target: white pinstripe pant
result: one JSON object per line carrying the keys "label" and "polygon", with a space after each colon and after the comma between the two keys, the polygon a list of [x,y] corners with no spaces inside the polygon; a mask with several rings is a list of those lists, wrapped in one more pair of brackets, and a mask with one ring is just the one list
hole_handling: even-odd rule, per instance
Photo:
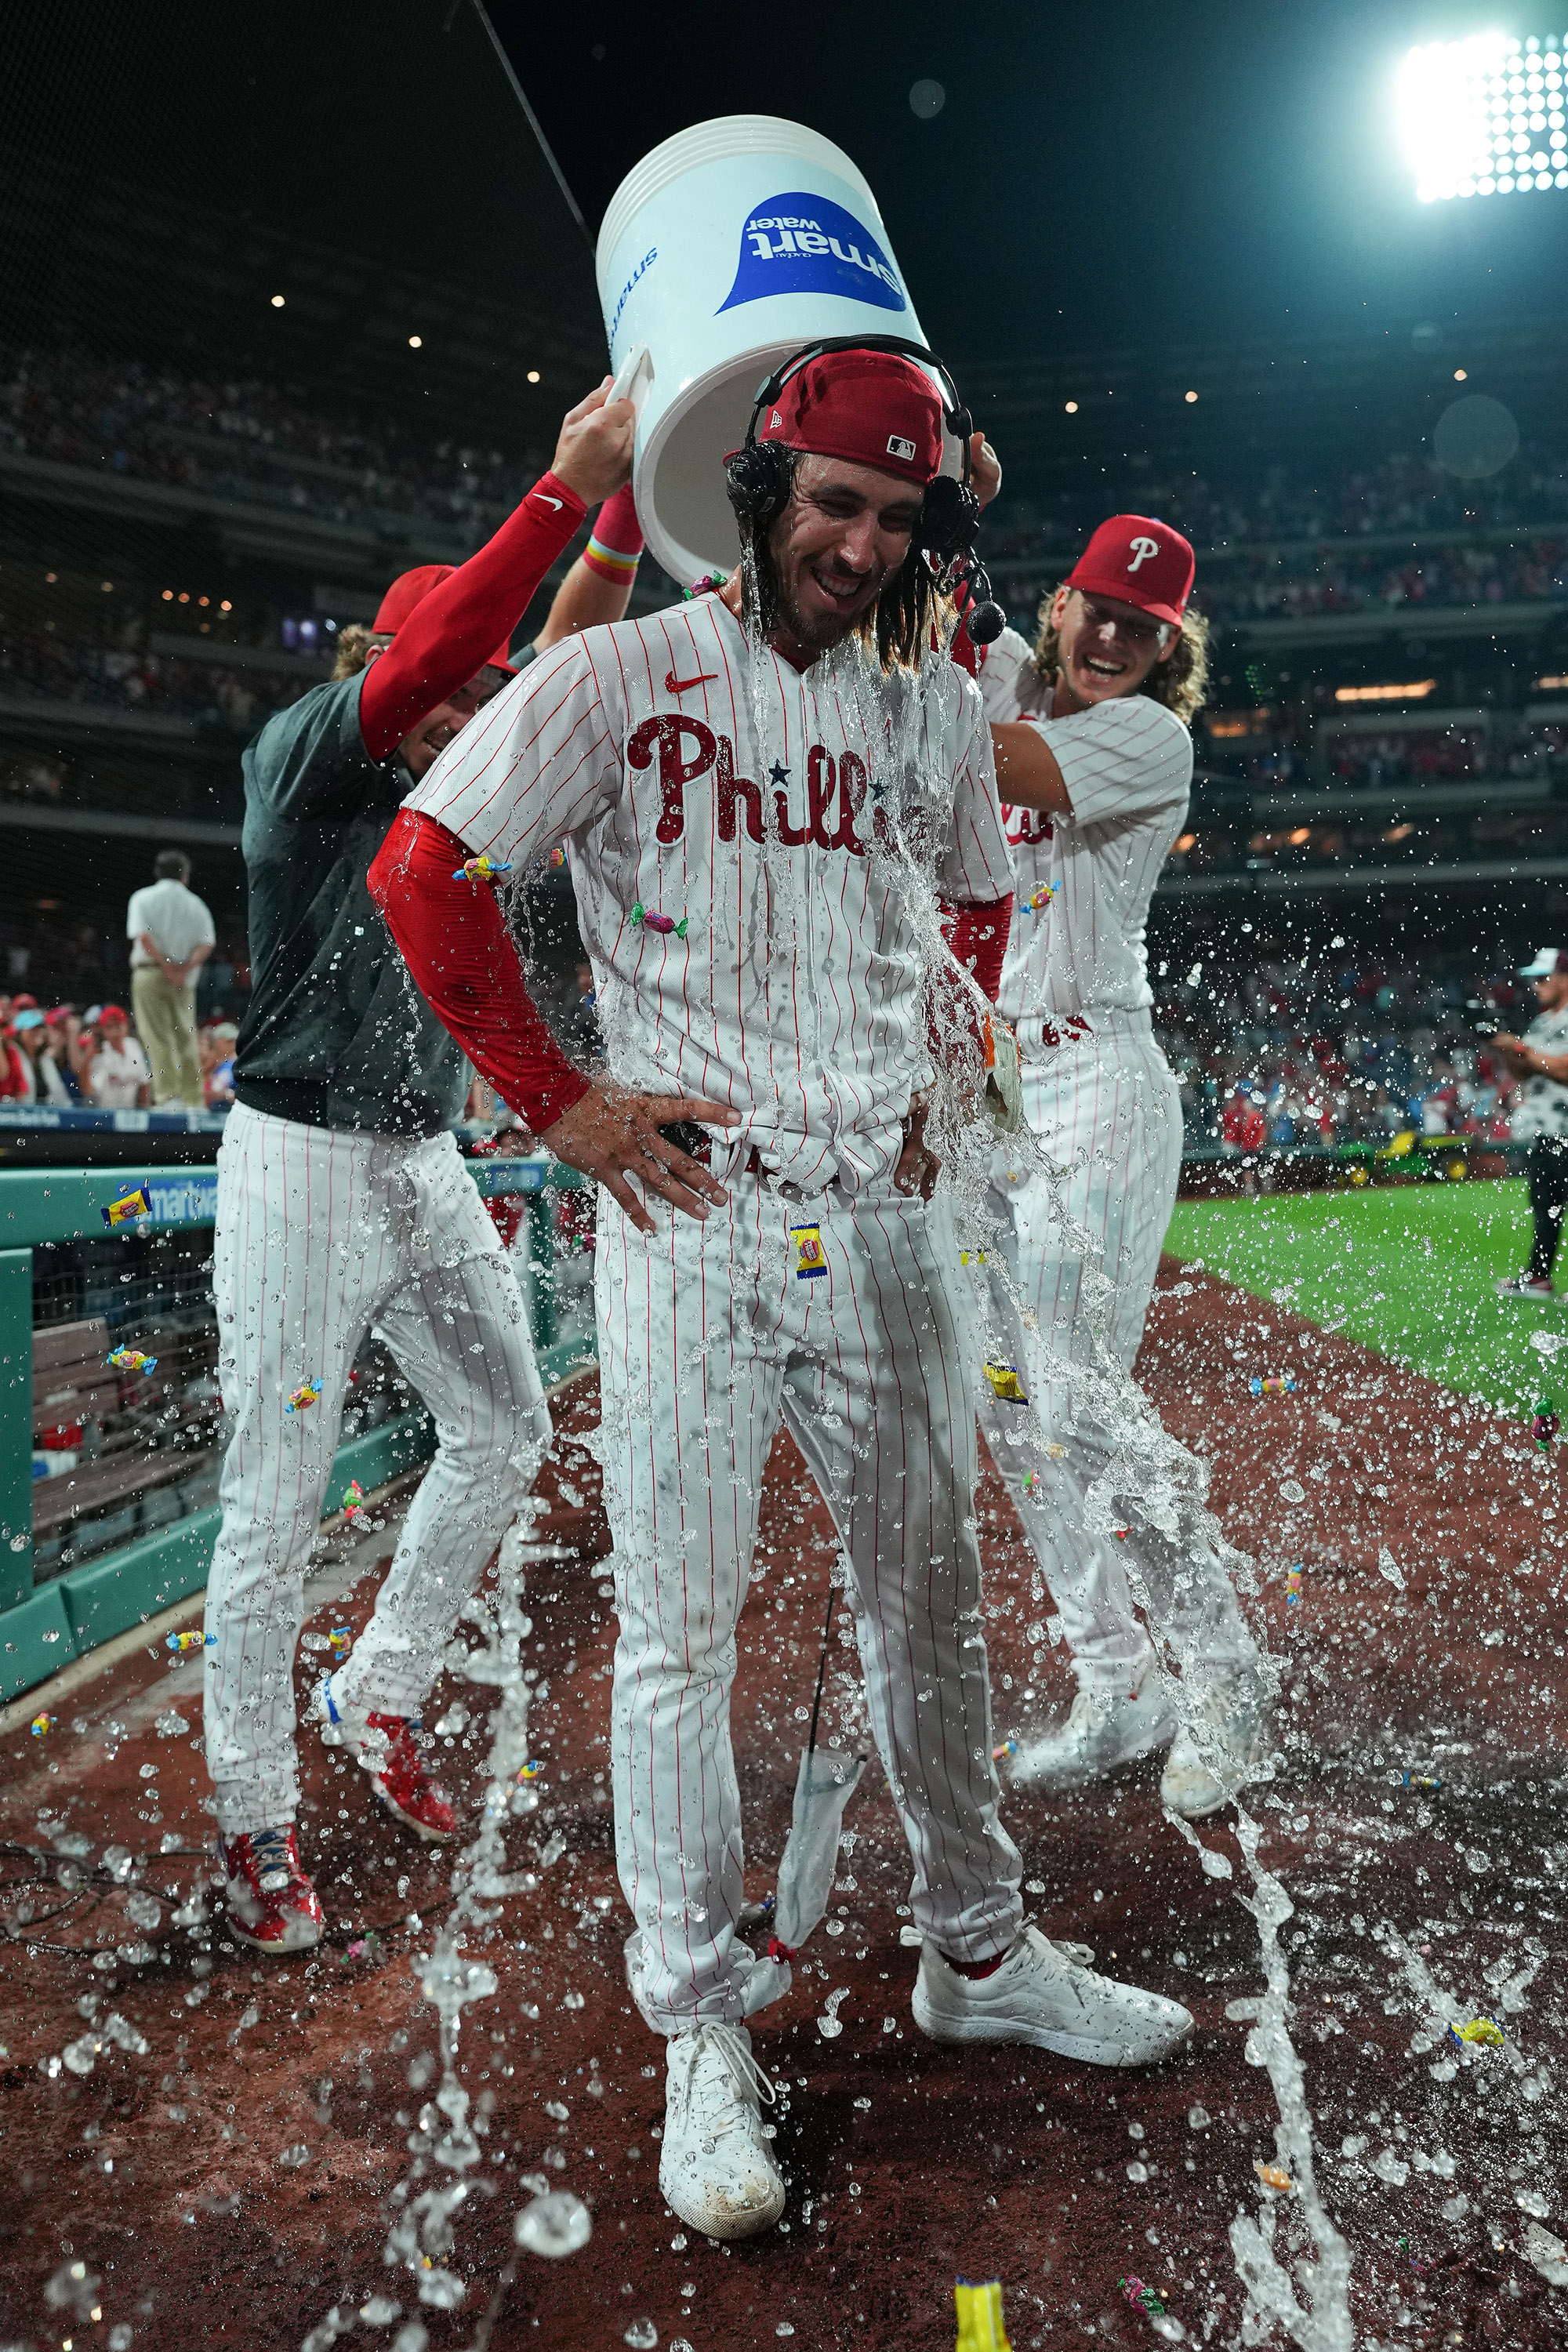
{"label": "white pinstripe pant", "polygon": [[[833,1193],[801,1208],[744,1174],[731,1180],[728,1203],[700,1224],[650,1204],[659,1230],[642,1237],[602,1193],[596,1276],[604,1417],[601,1435],[620,1623],[614,1677],[612,1749],[620,1879],[651,1955],[644,2000],[667,2031],[742,2013],[729,1957],[742,1897],[741,1819],[728,1713],[764,1467],[782,1418],[795,1438],[830,1508],[848,1558],[871,1723],[915,1862],[913,1916],[954,1958],[985,1958],[1010,1946],[1020,1918],[1019,1859],[999,1820],[973,1500],[976,1457],[972,1335],[961,1328],[950,1220],[882,1184],[849,1202]],[[819,1224],[826,1276],[800,1279],[788,1228],[808,1219]],[[779,1705],[810,1700],[817,1660],[805,1654]]]}
{"label": "white pinstripe pant", "polygon": [[[299,1802],[292,1672],[301,1625],[305,1570],[318,1531],[356,1351],[373,1328],[436,1418],[438,1452],[411,1506],[372,1619],[333,1685],[353,1706],[415,1714],[435,1680],[458,1611],[530,1488],[552,1433],[516,1278],[449,1133],[424,1139],[321,1129],[258,1114],[241,1105],[231,1113],[219,1155],[215,1270],[223,1402],[234,1425],[219,1483],[223,1517],[206,1591],[205,1727],[219,1828],[227,1835],[294,1821]],[[314,1406],[287,1413],[286,1399],[309,1377],[323,1384]]]}
{"label": "white pinstripe pant", "polygon": [[[1018,1436],[1023,1407],[997,1400],[988,1381],[981,1381],[981,1423],[1042,1570],[1084,1686],[1131,1688],[1152,1656],[1149,1637],[1134,1613],[1123,1553],[1131,1554],[1157,1611],[1183,1633],[1183,1650],[1222,1670],[1257,1655],[1223,1565],[1205,1537],[1176,1544],[1136,1522],[1116,1547],[1089,1528],[1083,1504],[1120,1442],[1074,1395],[1058,1366],[1091,1360],[1089,1318],[1082,1293],[1083,1260],[1070,1249],[1041,1178],[1010,1181],[1005,1148],[994,1163],[992,1204],[1003,1218],[1004,1252],[1023,1300],[1038,1317],[1037,1336],[1021,1325],[998,1285],[991,1285],[987,1328],[1005,1331],[1045,1439],[1064,1449],[1060,1459],[1045,1458]],[[1110,1353],[1129,1371],[1139,1348],[1179,1177],[1182,1129],[1179,1088],[1144,1016],[1094,1015],[1095,1030],[1023,1069],[1026,1118],[1053,1160],[1069,1171],[1060,1197],[1069,1216],[1104,1253],[1100,1269],[1112,1286],[1105,1335]],[[1194,1493],[1203,1490],[1203,1471],[1186,1455]]]}

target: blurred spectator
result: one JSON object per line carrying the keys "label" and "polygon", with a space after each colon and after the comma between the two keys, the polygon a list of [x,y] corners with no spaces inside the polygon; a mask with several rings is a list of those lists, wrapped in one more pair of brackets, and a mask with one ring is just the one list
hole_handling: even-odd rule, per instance
{"label": "blurred spectator", "polygon": [[137,1027],[151,1056],[153,1101],[155,1108],[203,1108],[203,1079],[196,1049],[195,975],[216,945],[216,932],[209,908],[188,887],[192,861],[182,850],[166,848],[154,858],[155,883],[132,893],[127,912],[127,936],[131,940],[132,988]]}
{"label": "blurred spectator", "polygon": [[95,1107],[116,1109],[147,1105],[152,1070],[142,1046],[131,1031],[129,1015],[122,1007],[110,1003],[100,1008],[96,1024],[89,1034],[86,1066],[86,1090]]}
{"label": "blurred spectator", "polygon": [[13,1024],[16,1042],[22,1055],[27,1086],[26,1099],[55,1108],[70,1108],[72,1100],[52,1051],[54,1040],[45,1014],[34,1006],[15,1014]]}
{"label": "blurred spectator", "polygon": [[79,1017],[69,1005],[54,1008],[47,1016],[49,1037],[48,1052],[71,1105],[80,1106],[85,1099],[79,1072],[80,1058],[79,1038],[82,1025]]}
{"label": "blurred spectator", "polygon": [[13,1031],[9,998],[0,998],[0,1100],[15,1106],[32,1100],[32,1079],[29,1066]]}
{"label": "blurred spectator", "polygon": [[233,1066],[235,1045],[238,1035],[237,1024],[222,1022],[209,1024],[200,1032],[197,1042],[205,1105],[208,1108],[226,1108],[235,1100]]}

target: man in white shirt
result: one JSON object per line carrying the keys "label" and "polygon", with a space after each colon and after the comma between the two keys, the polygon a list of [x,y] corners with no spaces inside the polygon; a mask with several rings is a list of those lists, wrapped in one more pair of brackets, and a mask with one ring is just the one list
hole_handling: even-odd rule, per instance
{"label": "man in white shirt", "polygon": [[1520,974],[1531,982],[1542,1010],[1521,1038],[1505,1032],[1491,1039],[1492,1050],[1521,1085],[1521,1097],[1510,1122],[1511,1139],[1530,1143],[1527,1165],[1528,1192],[1533,1223],[1532,1248],[1524,1272],[1499,1282],[1500,1295],[1517,1299],[1548,1299],[1554,1296],[1552,1276],[1568,1195],[1568,951],[1548,946]]}
{"label": "man in white shirt", "polygon": [[[1151,1418],[1134,1455],[1115,1390],[1093,1378],[1100,1327],[1108,1355],[1130,1370],[1141,1339],[1181,1166],[1182,1124],[1178,1087],[1153,1036],[1143,937],[1159,870],[1185,824],[1193,765],[1189,720],[1204,698],[1205,626],[1187,607],[1195,566],[1189,542],[1162,521],[1126,514],[1107,520],[1045,610],[1036,647],[1010,630],[983,650],[977,675],[996,744],[998,782],[1020,882],[998,1003],[1017,1034],[1027,1123],[1066,1177],[1058,1188],[1005,1146],[994,1165],[992,1204],[1002,1224],[1015,1296],[971,1253],[992,1358],[981,1390],[982,1424],[1053,1597],[1080,1685],[1069,1718],[1021,1744],[1012,1777],[1053,1787],[1072,1786],[1166,1746],[1163,1801],[1192,1819],[1225,1804],[1257,1739],[1264,1683],[1204,1505],[1205,1473]],[[1131,1562],[1177,1656],[1200,1728],[1179,1726],[1129,1585]],[[1122,1478],[1114,1505],[1089,1493],[1109,1471]]]}
{"label": "man in white shirt", "polygon": [[203,1090],[196,1041],[195,1000],[196,974],[216,941],[209,908],[188,886],[192,862],[183,851],[167,848],[155,860],[156,883],[135,891],[130,901],[126,924],[131,948],[132,1002],[137,1026],[151,1055],[153,1107],[202,1108]]}
{"label": "man in white shirt", "polygon": [[130,1017],[124,1009],[111,1003],[101,1009],[88,1066],[88,1091],[94,1107],[108,1108],[130,1108],[145,1105],[151,1072],[148,1060],[138,1039],[130,1033]]}
{"label": "man in white shirt", "polygon": [[[668,2039],[660,2189],[685,2221],[718,2238],[747,2237],[778,2220],[785,2194],[757,2107],[764,2085],[747,2035],[740,1806],[728,1715],[763,1472],[775,1432],[787,1424],[835,1516],[846,1555],[872,1727],[916,1865],[910,1901],[924,1939],[912,2007],[921,2029],[944,2042],[1023,2041],[1094,2063],[1147,2063],[1177,2047],[1191,2029],[1184,2009],[1083,1969],[1021,1920],[1019,1859],[999,1820],[974,1518],[974,1381],[950,1221],[903,1172],[917,1094],[931,1075],[926,984],[942,899],[1004,920],[1013,881],[978,696],[930,650],[935,603],[922,532],[942,449],[942,411],[929,377],[904,358],[860,350],[796,356],[729,472],[748,562],[721,592],[559,645],[493,700],[416,789],[371,871],[371,887],[427,997],[472,1059],[526,1117],[504,1039],[525,1017],[521,980],[489,885],[452,879],[483,856],[517,869],[565,839],[614,1088],[694,1097],[717,1136],[660,1130],[691,1191],[684,1215],[605,1172],[595,1255],[605,1502],[617,1549],[612,1756],[619,1874],[641,1935],[638,2006]],[[602,1117],[600,1088],[536,1132],[572,1158],[574,1121]]]}

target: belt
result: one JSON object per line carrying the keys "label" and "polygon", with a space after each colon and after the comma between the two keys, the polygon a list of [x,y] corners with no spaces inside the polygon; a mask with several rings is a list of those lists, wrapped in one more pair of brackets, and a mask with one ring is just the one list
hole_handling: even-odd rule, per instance
{"label": "belt", "polygon": [[[660,1136],[705,1167],[711,1167],[713,1142],[711,1131],[695,1121],[679,1121],[659,1126]],[[757,1147],[752,1145],[741,1173],[754,1178],[766,1188],[778,1191],[785,1200],[798,1201],[804,1197],[798,1186],[790,1181],[779,1181],[763,1161]]]}

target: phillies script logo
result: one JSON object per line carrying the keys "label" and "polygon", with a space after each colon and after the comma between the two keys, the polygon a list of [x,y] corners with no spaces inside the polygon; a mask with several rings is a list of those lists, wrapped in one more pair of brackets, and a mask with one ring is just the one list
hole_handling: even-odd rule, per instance
{"label": "phillies script logo", "polygon": [[[762,788],[756,782],[735,775],[732,743],[700,721],[679,713],[664,713],[643,719],[630,736],[626,755],[632,770],[646,771],[657,761],[662,806],[655,835],[661,845],[672,844],[683,835],[685,789],[705,775],[713,774],[718,835],[724,843],[736,840],[738,817],[742,817],[747,837],[757,845],[765,841]],[[778,837],[789,846],[806,845],[863,856],[866,846],[854,829],[870,790],[866,767],[855,752],[845,751],[836,760],[819,745],[811,745],[806,759],[806,823],[799,827],[791,823],[785,769],[775,766],[772,779]],[[872,809],[872,835],[880,845],[890,847],[881,809]]]}
{"label": "phillies script logo", "polygon": [[802,293],[840,296],[895,312],[908,307],[896,270],[878,243],[856,217],[840,205],[819,195],[798,192],[776,194],[749,216],[742,230],[735,280],[720,310],[775,295]]}

